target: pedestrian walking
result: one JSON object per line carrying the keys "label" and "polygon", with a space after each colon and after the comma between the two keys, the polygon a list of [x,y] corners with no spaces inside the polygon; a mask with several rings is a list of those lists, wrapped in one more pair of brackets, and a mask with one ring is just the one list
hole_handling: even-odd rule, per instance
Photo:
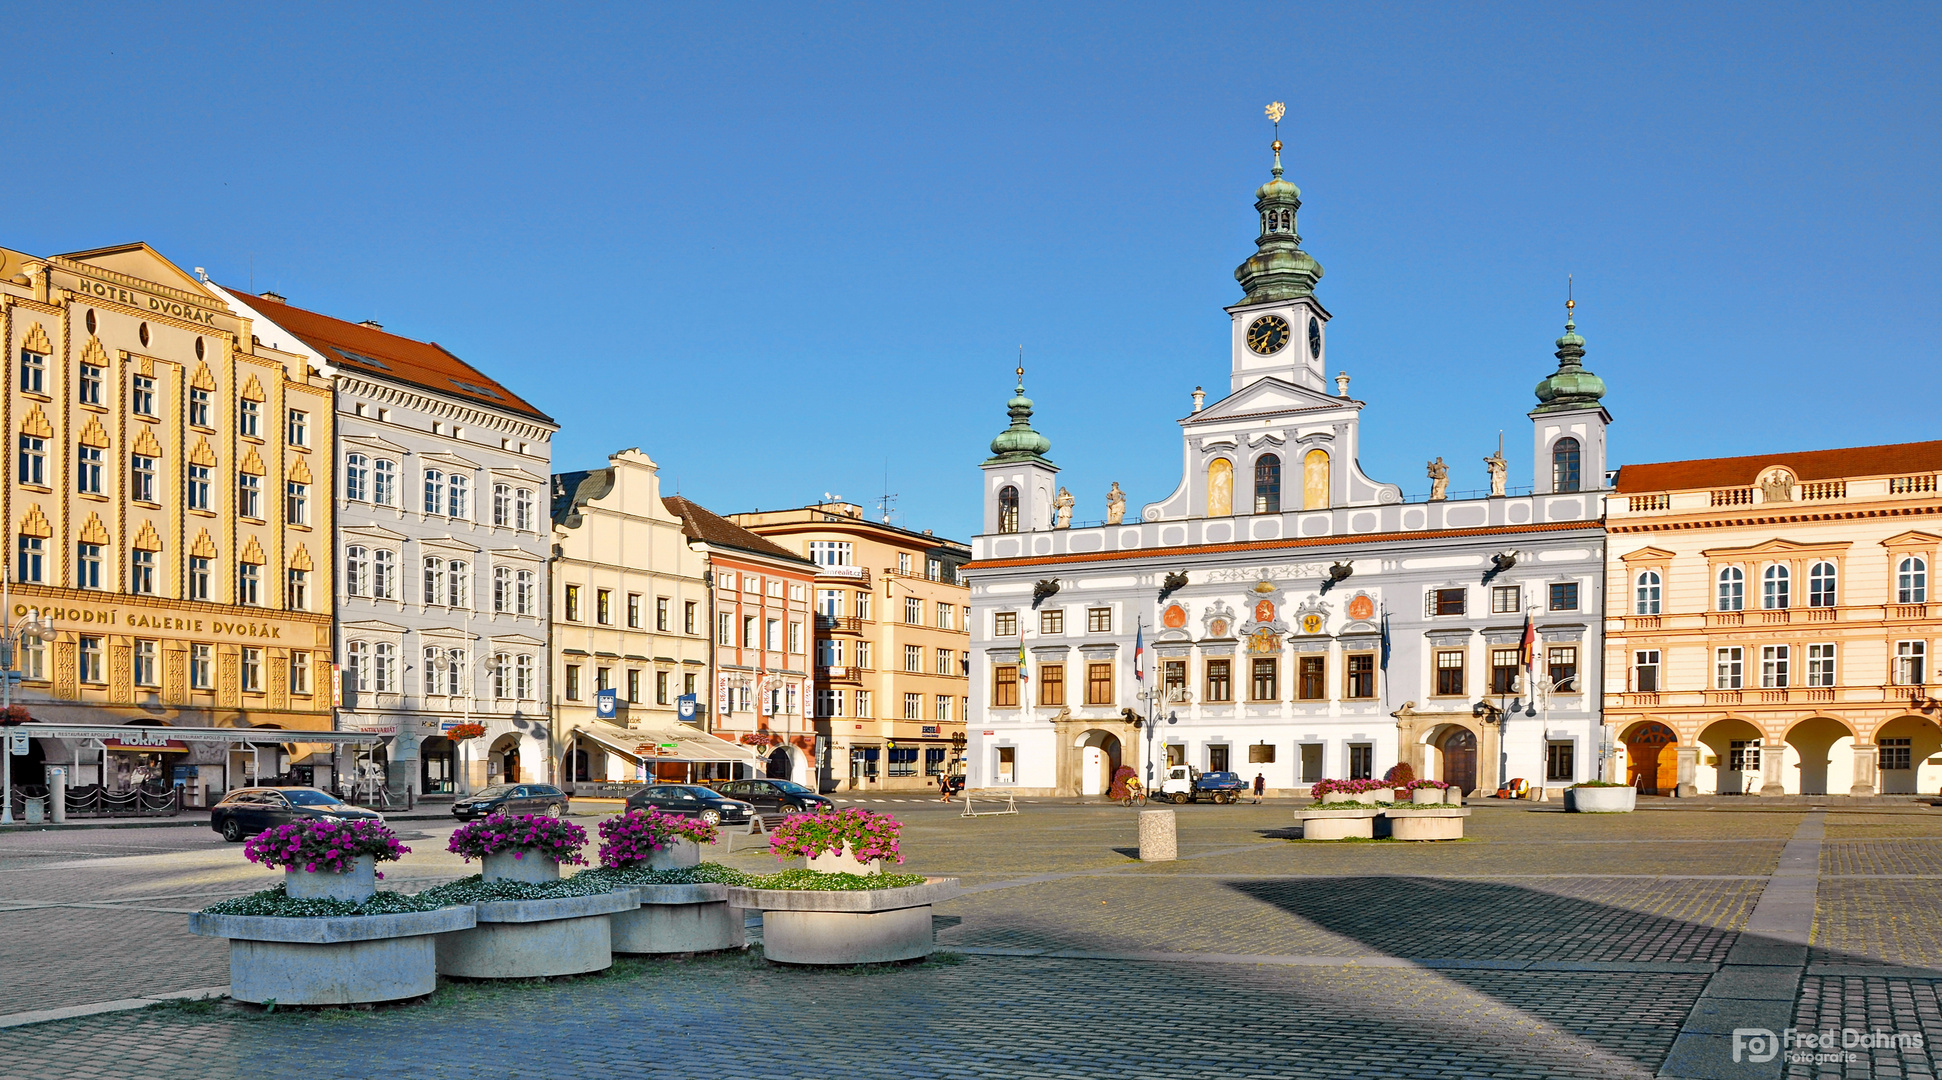
{"label": "pedestrian walking", "polygon": [[1265,791],[1265,779],[1262,773],[1258,772],[1253,782],[1253,800],[1254,804],[1258,805],[1262,803]]}
{"label": "pedestrian walking", "polygon": [[938,785],[940,792],[939,801],[946,802],[950,802],[952,795],[950,778],[944,774],[940,774],[938,778]]}

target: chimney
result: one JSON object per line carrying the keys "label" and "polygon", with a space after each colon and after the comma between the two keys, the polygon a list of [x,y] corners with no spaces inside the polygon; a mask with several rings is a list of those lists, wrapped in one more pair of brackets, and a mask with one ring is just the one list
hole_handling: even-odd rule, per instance
{"label": "chimney", "polygon": [[383,325],[373,320],[362,320],[357,325],[377,331],[383,331]]}
{"label": "chimney", "polygon": [[1202,387],[1197,386],[1192,394],[1193,403],[1192,412],[1198,414],[1203,408],[1205,394]]}
{"label": "chimney", "polygon": [[283,295],[270,291],[265,291],[259,294],[261,298],[278,303],[286,303],[287,301]]}

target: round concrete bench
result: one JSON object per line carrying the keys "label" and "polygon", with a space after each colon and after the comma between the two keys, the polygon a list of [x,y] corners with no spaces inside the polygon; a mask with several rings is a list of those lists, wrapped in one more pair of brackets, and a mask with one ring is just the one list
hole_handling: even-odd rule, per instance
{"label": "round concrete bench", "polygon": [[1355,838],[1373,838],[1375,820],[1382,810],[1374,808],[1342,809],[1306,808],[1295,812],[1296,821],[1302,825],[1304,840],[1333,840]]}
{"label": "round concrete bench", "polygon": [[885,889],[840,891],[728,888],[727,899],[730,906],[763,910],[763,935],[765,958],[782,963],[808,965],[850,965],[893,962],[927,957],[934,949],[931,905],[961,895],[956,878],[933,878],[920,885]]}
{"label": "round concrete bench", "polygon": [[475,925],[474,907],[468,905],[401,914],[310,918],[290,918],[193,913],[189,917],[190,933],[230,940],[230,997],[258,1004],[273,1000],[281,1005],[326,1005],[383,1002],[423,996],[436,989],[438,935],[464,931]]}
{"label": "round concrete bench", "polygon": [[1450,806],[1422,806],[1409,809],[1397,808],[1383,812],[1393,838],[1399,840],[1424,841],[1463,839],[1463,820],[1473,812],[1466,808]]}
{"label": "round concrete bench", "polygon": [[707,952],[744,947],[745,939],[743,912],[727,903],[727,887],[719,883],[633,885],[640,907],[611,915],[611,951],[618,954],[678,954]]}
{"label": "round concrete bench", "polygon": [[639,907],[633,887],[626,887],[595,895],[536,900],[493,901],[476,904],[476,925],[437,938],[437,974],[482,979],[551,977],[603,970],[612,965],[611,915]]}

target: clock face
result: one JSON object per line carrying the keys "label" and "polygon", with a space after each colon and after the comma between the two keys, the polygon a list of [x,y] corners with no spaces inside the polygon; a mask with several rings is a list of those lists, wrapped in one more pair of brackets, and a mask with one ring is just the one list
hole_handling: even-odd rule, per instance
{"label": "clock face", "polygon": [[1249,348],[1259,355],[1269,355],[1277,352],[1285,346],[1289,338],[1290,328],[1286,320],[1278,316],[1268,315],[1255,320],[1248,328],[1246,340]]}
{"label": "clock face", "polygon": [[1311,358],[1318,358],[1321,350],[1321,334],[1318,320],[1312,317],[1308,324],[1308,341]]}

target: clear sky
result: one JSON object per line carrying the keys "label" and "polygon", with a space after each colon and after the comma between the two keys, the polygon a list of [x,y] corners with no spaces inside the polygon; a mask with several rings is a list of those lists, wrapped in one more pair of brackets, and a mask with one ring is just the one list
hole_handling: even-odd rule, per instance
{"label": "clear sky", "polygon": [[619,447],[642,446],[678,490],[721,512],[896,493],[899,523],[962,537],[979,527],[977,465],[1000,428],[1020,343],[1042,430],[1087,520],[1116,479],[1137,511],[1179,481],[1179,418],[1195,384],[1224,388],[1233,269],[1254,249],[1253,189],[1269,176],[1267,101],[1285,101],[1288,176],[1304,190],[1303,244],[1324,266],[1331,360],[1365,402],[1361,465],[1420,494],[1427,457],[1450,459],[1453,491],[1484,486],[1483,458],[1504,429],[1515,483],[1529,483],[1531,386],[1554,367],[1566,273],[1575,274],[1588,366],[1609,383],[1613,463],[1937,438],[1942,4],[1793,4],[651,5],[61,5],[11,13],[12,80],[0,127],[9,187],[0,245],[49,254],[139,239],[227,284],[280,291],[302,306],[441,342],[559,419],[555,469],[592,468]]}

